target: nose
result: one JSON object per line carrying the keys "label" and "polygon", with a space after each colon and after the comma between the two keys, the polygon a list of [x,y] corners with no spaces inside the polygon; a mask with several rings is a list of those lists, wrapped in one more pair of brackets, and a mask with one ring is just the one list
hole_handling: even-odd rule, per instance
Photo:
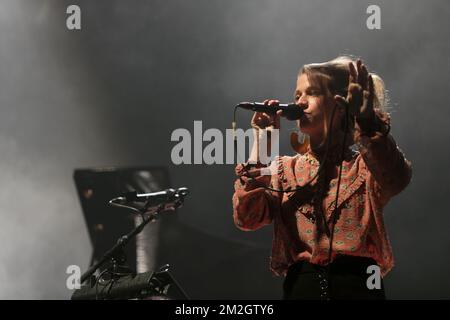
{"label": "nose", "polygon": [[298,106],[302,108],[302,110],[306,110],[308,108],[308,104],[307,99],[303,96],[302,96],[298,99],[297,104]]}

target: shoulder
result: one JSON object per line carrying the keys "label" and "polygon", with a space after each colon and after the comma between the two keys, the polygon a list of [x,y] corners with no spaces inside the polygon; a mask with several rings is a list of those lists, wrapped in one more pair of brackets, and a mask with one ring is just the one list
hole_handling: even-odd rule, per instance
{"label": "shoulder", "polygon": [[296,165],[301,162],[304,161],[304,156],[299,154],[297,154],[293,156],[279,156],[274,159],[274,163],[275,162],[279,172],[282,171],[289,171],[295,168]]}

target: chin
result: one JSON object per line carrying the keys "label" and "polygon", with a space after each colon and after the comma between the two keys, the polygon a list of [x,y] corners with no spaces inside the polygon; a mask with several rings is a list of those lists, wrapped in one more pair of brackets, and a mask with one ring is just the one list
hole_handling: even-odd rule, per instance
{"label": "chin", "polygon": [[310,132],[309,127],[306,125],[298,125],[299,129],[299,131],[303,133],[304,134],[308,134],[309,136]]}

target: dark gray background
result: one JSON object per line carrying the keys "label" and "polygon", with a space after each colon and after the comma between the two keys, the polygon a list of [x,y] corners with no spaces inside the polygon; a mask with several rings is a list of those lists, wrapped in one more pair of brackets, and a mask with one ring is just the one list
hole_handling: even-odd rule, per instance
{"label": "dark gray background", "polygon": [[[174,186],[188,186],[192,192],[185,206],[178,214],[182,223],[214,240],[192,249],[192,258],[174,267],[179,281],[194,298],[280,298],[281,279],[273,278],[268,269],[272,227],[249,233],[238,231],[232,223],[231,197],[234,177],[232,165],[171,165],[170,153],[175,144],[169,140],[175,128],[193,129],[193,120],[202,120],[204,129],[217,128],[223,131],[231,125],[233,107],[237,102],[271,97],[290,102],[298,69],[306,63],[327,61],[342,53],[361,56],[371,69],[382,76],[390,93],[393,121],[392,134],[413,164],[413,179],[409,187],[389,203],[385,210],[386,221],[396,258],[396,267],[385,279],[389,299],[450,298],[449,255],[450,249],[447,171],[444,167],[449,161],[448,139],[449,48],[448,36],[450,9],[448,1],[368,1],[230,0],[75,1],[43,0],[36,1],[0,0],[0,212],[2,220],[0,230],[0,298],[40,299],[67,299],[71,293],[65,286],[65,268],[72,263],[87,268],[91,248],[72,179],[73,168],[109,165],[168,165]],[[76,3],[82,9],[82,31],[68,31],[65,26],[66,6]],[[367,30],[366,9],[370,3],[381,6],[382,30]],[[247,249],[248,253],[232,256],[208,246],[216,241]],[[287,134],[294,124],[283,122],[282,153],[291,153],[286,143]],[[241,112],[239,125],[246,128],[251,115]],[[218,287],[211,281],[215,276],[227,280]],[[203,261],[215,261],[216,268],[205,268]]]}

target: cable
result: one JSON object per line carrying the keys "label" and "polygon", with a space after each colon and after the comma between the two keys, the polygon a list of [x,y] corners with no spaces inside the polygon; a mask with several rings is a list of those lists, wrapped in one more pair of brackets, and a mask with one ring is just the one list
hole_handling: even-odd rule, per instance
{"label": "cable", "polygon": [[121,197],[117,197],[109,201],[109,205],[118,207],[123,208],[129,209],[138,212],[141,216],[142,214],[143,213],[139,210],[131,206],[124,205],[114,202],[116,201]]}
{"label": "cable", "polygon": [[98,286],[100,282],[102,279],[103,275],[107,272],[108,272],[108,269],[106,269],[102,271],[97,278],[95,284],[95,298],[96,296],[95,300],[98,300]]}
{"label": "cable", "polygon": [[[333,212],[331,216],[331,225],[329,245],[328,258],[327,272],[328,292],[331,292],[331,268],[332,258],[333,244],[335,224],[337,223],[338,201],[340,185],[341,184],[342,170],[345,152],[346,146],[346,140],[348,132],[348,116],[349,118],[348,108],[345,108],[345,114],[344,133],[342,149],[339,169],[338,180],[336,188],[335,205]],[[331,297],[326,297],[329,299]]]}

